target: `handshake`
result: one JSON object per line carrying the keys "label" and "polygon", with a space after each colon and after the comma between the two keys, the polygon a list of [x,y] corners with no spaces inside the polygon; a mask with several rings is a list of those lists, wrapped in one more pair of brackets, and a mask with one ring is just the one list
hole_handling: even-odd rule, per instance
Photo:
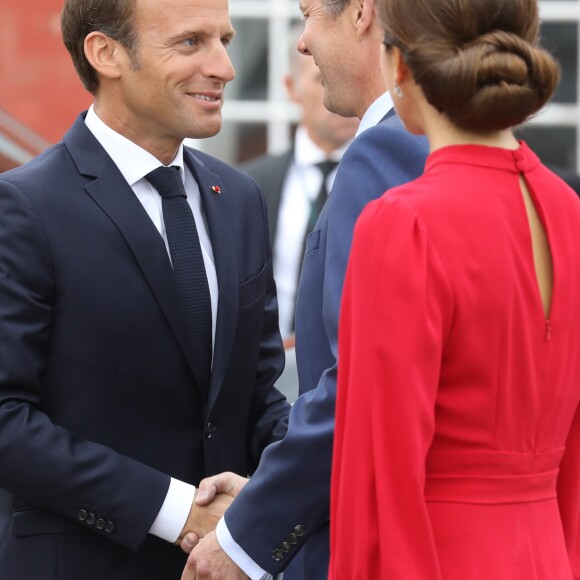
{"label": "handshake", "polygon": [[237,578],[242,579],[248,578],[223,551],[219,545],[215,531],[217,524],[233,500],[247,483],[248,479],[230,472],[225,472],[201,481],[182,531],[176,542],[184,552],[190,554],[181,580],[192,580],[204,578],[233,580]]}

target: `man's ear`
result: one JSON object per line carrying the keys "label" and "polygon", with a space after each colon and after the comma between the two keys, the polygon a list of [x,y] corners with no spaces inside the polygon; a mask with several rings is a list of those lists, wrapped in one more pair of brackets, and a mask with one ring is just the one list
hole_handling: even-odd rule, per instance
{"label": "man's ear", "polygon": [[356,20],[357,34],[360,37],[367,33],[376,17],[375,10],[375,0],[353,0],[353,6]]}
{"label": "man's ear", "polygon": [[119,78],[121,75],[120,59],[127,58],[125,51],[118,43],[108,36],[103,33],[98,31],[94,31],[87,35],[84,44],[84,51],[87,59],[100,76],[111,79]]}
{"label": "man's ear", "polygon": [[298,89],[296,85],[296,82],[294,78],[291,74],[285,74],[283,79],[287,94],[290,101],[299,104],[299,98]]}

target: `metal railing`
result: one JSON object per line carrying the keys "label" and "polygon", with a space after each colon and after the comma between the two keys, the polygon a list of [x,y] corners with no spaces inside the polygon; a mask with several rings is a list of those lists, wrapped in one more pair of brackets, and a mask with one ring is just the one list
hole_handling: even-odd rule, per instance
{"label": "metal railing", "polygon": [[0,109],[0,156],[4,157],[15,164],[22,164],[41,152],[51,144],[25,125],[4,111]]}

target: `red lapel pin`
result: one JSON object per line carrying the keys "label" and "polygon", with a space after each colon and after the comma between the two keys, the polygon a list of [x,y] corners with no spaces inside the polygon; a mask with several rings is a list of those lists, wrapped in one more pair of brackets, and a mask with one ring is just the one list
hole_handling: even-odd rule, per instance
{"label": "red lapel pin", "polygon": [[219,194],[221,193],[221,187],[217,185],[212,185],[211,188],[214,193]]}

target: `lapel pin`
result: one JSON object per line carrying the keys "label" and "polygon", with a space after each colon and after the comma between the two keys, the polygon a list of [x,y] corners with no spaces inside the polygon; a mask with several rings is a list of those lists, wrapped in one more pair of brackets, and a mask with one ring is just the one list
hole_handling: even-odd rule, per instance
{"label": "lapel pin", "polygon": [[221,193],[221,187],[217,185],[212,185],[211,188],[214,193],[219,194]]}

